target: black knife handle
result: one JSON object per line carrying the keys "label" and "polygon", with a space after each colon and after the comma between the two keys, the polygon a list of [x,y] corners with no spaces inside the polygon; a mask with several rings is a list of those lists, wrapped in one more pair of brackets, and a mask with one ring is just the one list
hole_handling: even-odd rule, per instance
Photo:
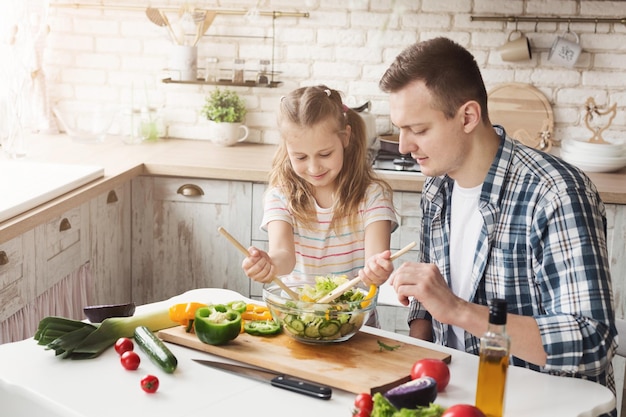
{"label": "black knife handle", "polygon": [[330,399],[332,395],[332,389],[329,387],[293,378],[287,378],[283,376],[279,376],[271,380],[271,385],[288,390],[321,399]]}

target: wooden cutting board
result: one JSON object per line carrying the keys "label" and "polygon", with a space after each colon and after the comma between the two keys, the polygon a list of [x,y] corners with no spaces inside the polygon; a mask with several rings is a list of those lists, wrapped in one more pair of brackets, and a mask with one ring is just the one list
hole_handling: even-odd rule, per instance
{"label": "wooden cutting board", "polygon": [[[409,344],[360,331],[348,341],[338,343],[318,345],[301,343],[284,334],[273,337],[258,337],[242,333],[234,340],[223,346],[215,346],[203,343],[193,333],[186,333],[182,325],[172,328],[159,331],[158,336],[163,340],[244,363],[273,370],[354,393],[371,392],[383,392],[392,387],[410,380],[410,369],[415,361],[425,358],[437,358],[449,363],[452,357],[448,354]],[[390,346],[400,346],[394,350],[381,350],[378,341]]]}
{"label": "wooden cutting board", "polygon": [[494,124],[500,125],[504,127],[508,135],[533,148],[549,151],[553,141],[554,123],[553,111],[549,102],[542,92],[530,84],[518,83],[506,83],[494,87],[488,94],[488,109],[490,121]]}

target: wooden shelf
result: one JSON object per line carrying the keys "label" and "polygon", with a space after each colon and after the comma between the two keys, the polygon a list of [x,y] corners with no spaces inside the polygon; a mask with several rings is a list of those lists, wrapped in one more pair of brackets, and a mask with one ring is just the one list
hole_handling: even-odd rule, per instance
{"label": "wooden shelf", "polygon": [[195,81],[185,81],[173,80],[170,78],[166,78],[162,80],[163,83],[182,84],[188,84],[199,85],[197,84],[208,85],[226,86],[237,87],[247,87],[270,88],[275,88],[283,84],[281,81],[273,81],[268,84],[260,84],[252,80],[248,80],[243,83],[233,83],[231,80],[221,79],[215,82],[206,82],[203,78],[199,78]]}

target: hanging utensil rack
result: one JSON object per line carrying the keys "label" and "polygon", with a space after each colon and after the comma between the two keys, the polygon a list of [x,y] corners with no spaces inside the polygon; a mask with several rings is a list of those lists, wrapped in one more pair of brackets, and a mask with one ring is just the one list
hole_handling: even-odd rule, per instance
{"label": "hanging utensil rack", "polygon": [[[196,84],[225,85],[229,86],[260,87],[276,88],[283,83],[274,79],[274,74],[278,74],[274,69],[275,55],[275,22],[277,18],[286,17],[300,17],[307,18],[310,16],[308,12],[270,11],[265,11],[259,10],[257,16],[264,16],[272,18],[272,47],[271,68],[269,72],[270,78],[270,82],[266,85],[261,85],[247,81],[241,84],[236,84],[226,80],[219,80],[216,82],[207,82],[201,79],[194,81],[179,81],[168,78],[161,80],[165,83]],[[95,4],[73,3],[51,3],[50,7],[69,9],[87,9],[144,12],[148,6],[144,5],[115,5]],[[225,9],[197,8],[196,11],[203,12],[213,12],[217,15],[245,16],[249,10],[239,9]],[[180,7],[148,5],[151,7],[166,12],[174,12],[179,11]]]}
{"label": "hanging utensil rack", "polygon": [[471,21],[501,21],[514,23],[521,22],[546,23],[593,23],[597,24],[602,23],[620,23],[626,25],[626,17],[617,18],[597,17],[553,17],[531,16],[509,16],[493,15],[475,16],[473,15],[469,17]]}
{"label": "hanging utensil rack", "polygon": [[[62,8],[86,9],[115,10],[145,12],[147,5],[113,5],[95,4],[73,3],[51,3],[49,7]],[[261,16],[269,16],[274,18],[285,17],[302,17],[309,18],[309,12],[266,11],[260,11],[257,13]],[[241,9],[210,9],[198,8],[197,11],[211,11],[217,14],[228,15],[246,15],[249,11]],[[152,5],[150,6],[161,10],[173,12],[174,11],[178,11],[181,7],[156,6]]]}

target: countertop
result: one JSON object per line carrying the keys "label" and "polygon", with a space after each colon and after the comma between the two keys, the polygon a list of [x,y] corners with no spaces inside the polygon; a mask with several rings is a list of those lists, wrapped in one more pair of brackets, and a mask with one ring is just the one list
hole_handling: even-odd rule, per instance
{"label": "countertop", "polygon": [[[101,144],[85,144],[74,141],[66,135],[38,135],[30,135],[26,140],[27,154],[24,161],[103,166],[104,176],[24,213],[0,223],[0,243],[17,236],[81,203],[85,202],[141,174],[169,176],[177,176],[260,182],[266,182],[276,146],[259,144],[243,143],[230,147],[221,147],[206,141],[167,139],[127,146],[120,137],[110,136]],[[626,168],[614,173],[588,173],[598,188],[605,203],[626,204]],[[389,182],[395,191],[421,192],[424,181],[423,175],[382,171],[381,176]]]}
{"label": "countertop", "polygon": [[[20,386],[70,410],[72,416],[97,417],[144,415],[155,417],[182,417],[204,415],[260,415],[316,417],[320,415],[337,416],[350,416],[355,394],[334,388],[332,397],[329,401],[315,399],[196,364],[191,358],[223,360],[216,356],[169,343],[167,344],[178,359],[178,369],[172,374],[166,374],[158,368],[139,350],[141,362],[138,372],[124,370],[114,349],[109,349],[97,358],[88,360],[61,360],[31,339],[0,345],[0,382],[4,381]],[[509,367],[506,392],[506,417],[538,417],[573,416],[592,417],[614,408],[615,400],[610,390],[600,384],[578,379],[552,376],[517,367]],[[448,386],[435,401],[445,407],[460,403],[474,403],[475,387],[478,364],[477,356],[454,350],[405,336],[365,326],[363,331],[440,351],[449,352],[452,356],[450,367],[451,378]],[[204,288],[193,290],[164,301],[137,308],[137,314],[159,308],[166,308],[175,303],[194,301],[219,303],[243,298],[238,294],[230,290]],[[148,372],[160,378],[159,391],[153,395],[144,394],[139,387],[139,379]]]}

